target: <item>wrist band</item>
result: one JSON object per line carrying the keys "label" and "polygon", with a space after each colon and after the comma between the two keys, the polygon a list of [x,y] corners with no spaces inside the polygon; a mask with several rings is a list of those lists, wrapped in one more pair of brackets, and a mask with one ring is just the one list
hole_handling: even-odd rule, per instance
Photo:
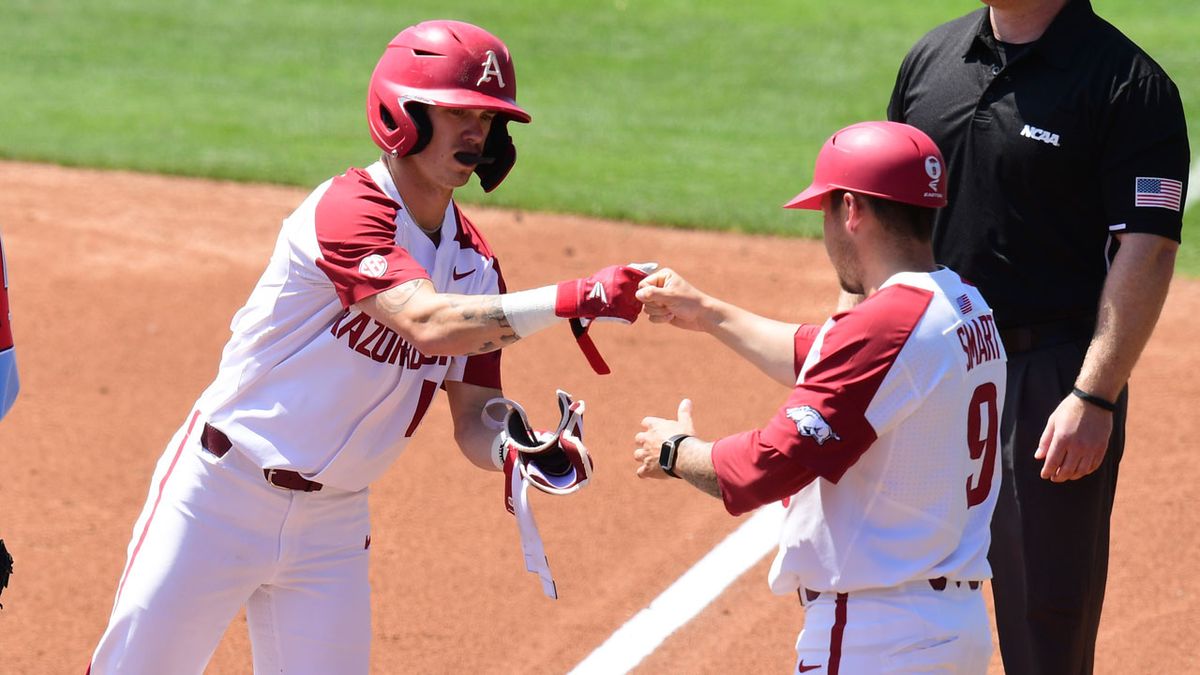
{"label": "wrist band", "polygon": [[1082,390],[1077,387],[1073,387],[1072,394],[1086,402],[1110,412],[1115,412],[1117,407],[1115,403],[1089,393]]}
{"label": "wrist band", "polygon": [[552,285],[535,289],[503,294],[501,296],[501,307],[510,325],[518,337],[524,338],[534,333],[557,323],[563,319],[555,314],[557,286]]}

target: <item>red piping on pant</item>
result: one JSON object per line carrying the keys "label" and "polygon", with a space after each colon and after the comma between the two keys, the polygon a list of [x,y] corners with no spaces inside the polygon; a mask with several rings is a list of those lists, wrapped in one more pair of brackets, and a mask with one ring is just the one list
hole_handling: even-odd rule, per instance
{"label": "red piping on pant", "polygon": [[847,621],[847,607],[848,593],[837,593],[835,603],[835,617],[830,636],[830,654],[828,668],[829,675],[838,675],[839,671],[844,632]]}
{"label": "red piping on pant", "polygon": [[165,474],[159,483],[158,492],[154,504],[128,562],[117,591],[116,600],[114,600],[114,608],[119,600],[121,593],[148,531],[162,497],[165,488],[165,484],[171,475],[191,434],[200,412],[196,410],[189,424],[188,428]]}

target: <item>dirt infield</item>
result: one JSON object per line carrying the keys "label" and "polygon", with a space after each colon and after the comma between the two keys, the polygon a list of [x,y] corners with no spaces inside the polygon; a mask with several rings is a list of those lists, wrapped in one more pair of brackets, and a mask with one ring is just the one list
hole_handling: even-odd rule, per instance
{"label": "dirt infield", "polygon": [[[307,191],[0,162],[0,227],[8,257],[22,397],[0,427],[0,534],[16,557],[15,575],[0,601],[0,671],[7,673],[82,673],[105,624],[134,520],[145,499],[155,459],[215,371],[229,322],[266,264],[281,220]],[[587,439],[598,464],[595,485],[571,498],[533,497],[560,591],[559,602],[544,599],[534,577],[523,572],[515,524],[502,506],[502,483],[495,474],[474,470],[453,448],[445,399],[438,401],[397,465],[372,488],[373,672],[565,673],[739,524],[717,502],[681,485],[639,482],[633,475],[632,438],[644,414],[670,415],[683,395],[694,398],[699,433],[711,437],[761,424],[787,392],[736,360],[708,337],[639,322],[632,327],[597,326],[593,336],[615,371],[609,378],[592,375],[565,326],[516,346],[505,355],[505,392],[526,404],[535,422],[555,417],[553,390],[558,386],[589,402]],[[1200,578],[1186,571],[1200,556],[1200,500],[1190,478],[1200,472],[1200,350],[1191,342],[1200,332],[1200,282],[1176,280],[1157,331],[1133,378],[1131,424],[1114,520],[1112,568],[1097,657],[1100,673],[1200,673]],[[510,288],[523,288],[583,274],[616,261],[657,260],[683,270],[699,286],[753,310],[790,320],[821,321],[831,308],[836,286],[819,242],[665,230],[569,217],[468,208],[501,257]],[[764,559],[643,663],[639,673],[787,673],[802,616],[794,598],[770,596]],[[250,672],[246,626],[239,618],[218,648],[208,673]],[[519,642],[515,628],[537,626]]]}

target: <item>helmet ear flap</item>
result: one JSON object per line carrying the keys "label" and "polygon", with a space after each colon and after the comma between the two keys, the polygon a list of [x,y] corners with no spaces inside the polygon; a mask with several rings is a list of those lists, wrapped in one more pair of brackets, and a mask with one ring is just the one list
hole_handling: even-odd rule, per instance
{"label": "helmet ear flap", "polygon": [[416,138],[412,146],[404,155],[415,155],[425,148],[431,140],[433,131],[428,111],[428,107],[424,104],[410,101],[405,104],[403,109],[411,121],[416,132]]}
{"label": "helmet ear flap", "polygon": [[486,192],[490,192],[498,186],[505,178],[515,163],[516,159],[516,149],[511,137],[507,130],[508,117],[501,115],[497,115],[493,122],[482,151],[484,157],[491,159],[490,162],[478,164],[473,171],[479,176],[481,188]]}
{"label": "helmet ear flap", "polygon": [[[371,89],[368,94],[367,111],[368,125],[372,138],[381,149],[394,156],[408,153],[409,147],[419,135],[409,112],[391,93],[378,91]],[[393,101],[397,105],[390,106],[386,101]]]}

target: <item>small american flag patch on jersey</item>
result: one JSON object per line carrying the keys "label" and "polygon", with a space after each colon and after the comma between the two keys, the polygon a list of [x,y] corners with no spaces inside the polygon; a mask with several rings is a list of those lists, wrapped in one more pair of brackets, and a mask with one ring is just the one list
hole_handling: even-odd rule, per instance
{"label": "small american flag patch on jersey", "polygon": [[1179,211],[1181,207],[1182,193],[1182,181],[1155,177],[1136,177],[1135,182],[1135,207],[1159,207]]}
{"label": "small american flag patch on jersey", "polygon": [[967,295],[965,294],[958,296],[957,301],[958,308],[963,315],[970,314],[973,309],[972,303]]}

